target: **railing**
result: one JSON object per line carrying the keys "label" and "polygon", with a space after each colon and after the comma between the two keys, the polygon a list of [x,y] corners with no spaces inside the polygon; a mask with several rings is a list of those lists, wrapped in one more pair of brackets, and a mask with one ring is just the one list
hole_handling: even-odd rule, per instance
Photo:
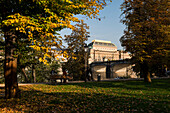
{"label": "railing", "polygon": [[90,64],[92,67],[98,65],[109,65],[107,64],[112,65],[124,63],[131,63],[131,59],[124,59],[126,60],[122,60],[110,61],[98,62],[94,62]]}

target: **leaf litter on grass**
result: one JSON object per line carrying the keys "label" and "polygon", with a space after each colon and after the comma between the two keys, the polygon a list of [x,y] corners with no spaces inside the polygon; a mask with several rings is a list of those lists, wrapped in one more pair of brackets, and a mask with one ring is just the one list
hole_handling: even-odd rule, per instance
{"label": "leaf litter on grass", "polygon": [[[22,95],[20,99],[11,99],[6,101],[5,99],[1,99],[2,104],[0,104],[0,112],[4,112],[8,111],[12,112],[154,112],[159,112],[168,113],[169,109],[170,98],[169,96],[170,92],[169,88],[169,84],[160,86],[158,88],[157,83],[161,83],[165,82],[170,81],[169,79],[167,80],[154,80],[154,84],[150,85],[150,86],[141,81],[131,82],[133,81],[123,82],[116,82],[82,83],[77,84],[55,85],[47,85],[43,84],[27,86],[22,86],[20,87]],[[134,85],[136,85],[134,89]]]}

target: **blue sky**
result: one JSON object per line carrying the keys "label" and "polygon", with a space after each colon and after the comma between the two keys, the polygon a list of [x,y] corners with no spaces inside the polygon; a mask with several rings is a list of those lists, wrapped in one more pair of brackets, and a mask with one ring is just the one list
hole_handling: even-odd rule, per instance
{"label": "blue sky", "polygon": [[[119,40],[120,38],[123,34],[123,30],[125,29],[125,24],[124,26],[121,22],[120,24],[120,17],[121,13],[120,4],[124,3],[123,2],[123,0],[113,0],[112,3],[108,3],[108,7],[107,5],[103,10],[101,10],[99,14],[100,14],[99,17],[101,17],[101,21],[100,21],[96,19],[89,19],[87,20],[84,16],[84,21],[90,28],[89,27],[90,36],[87,42],[88,43],[95,39],[101,40],[105,40],[110,41],[116,45],[118,49],[122,49],[121,45]],[[69,30],[63,30],[60,32],[62,36],[66,34],[70,34],[72,32]],[[80,17],[79,15],[79,18],[82,18],[82,16]]]}

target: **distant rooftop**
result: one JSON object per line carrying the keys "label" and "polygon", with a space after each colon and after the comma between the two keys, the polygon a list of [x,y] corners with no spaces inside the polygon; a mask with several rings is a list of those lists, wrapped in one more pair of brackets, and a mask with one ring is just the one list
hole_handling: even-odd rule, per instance
{"label": "distant rooftop", "polygon": [[96,39],[91,42],[100,42],[107,43],[111,43],[111,41],[100,40],[96,40]]}
{"label": "distant rooftop", "polygon": [[97,39],[93,40],[89,45],[88,43],[89,48],[93,48],[93,45],[108,46],[116,47],[116,45],[112,43],[110,42],[112,41],[99,40],[95,40]]}

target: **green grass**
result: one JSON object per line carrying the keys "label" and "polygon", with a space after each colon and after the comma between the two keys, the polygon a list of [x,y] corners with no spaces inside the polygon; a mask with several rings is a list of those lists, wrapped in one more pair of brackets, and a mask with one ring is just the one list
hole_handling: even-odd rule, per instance
{"label": "green grass", "polygon": [[22,95],[20,99],[11,99],[6,101],[5,99],[1,99],[0,106],[0,112],[73,112],[71,113],[80,112],[99,112],[97,113],[104,112],[104,113],[111,112],[115,113],[119,112],[124,113],[122,112],[155,113],[166,113],[170,112],[170,79],[162,80],[153,80],[151,84],[145,83],[142,81],[135,81],[113,82],[98,82],[80,83],[61,85],[34,85],[24,86],[20,87]]}

